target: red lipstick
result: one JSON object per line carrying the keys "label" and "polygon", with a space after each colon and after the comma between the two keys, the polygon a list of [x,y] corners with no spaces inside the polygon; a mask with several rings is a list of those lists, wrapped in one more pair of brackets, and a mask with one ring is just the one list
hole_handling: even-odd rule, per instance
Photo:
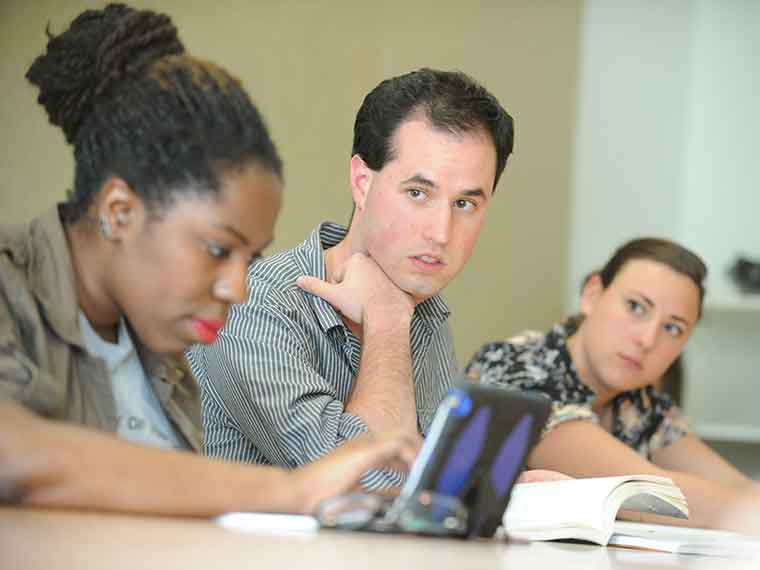
{"label": "red lipstick", "polygon": [[193,326],[201,343],[206,344],[210,344],[214,342],[218,336],[218,332],[224,325],[224,321],[216,319],[192,319]]}

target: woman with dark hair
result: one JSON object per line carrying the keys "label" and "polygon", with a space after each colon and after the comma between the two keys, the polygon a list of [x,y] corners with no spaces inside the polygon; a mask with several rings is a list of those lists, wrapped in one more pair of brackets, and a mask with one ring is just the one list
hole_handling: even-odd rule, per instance
{"label": "woman with dark hair", "polygon": [[[182,351],[192,343],[213,343],[232,303],[245,301],[247,268],[271,240],[281,202],[282,164],[264,122],[239,81],[218,66],[187,55],[169,16],[118,4],[80,14],[63,34],[50,36],[46,52],[31,65],[26,78],[40,90],[38,100],[75,150],[75,183],[67,201],[21,228],[0,228],[0,401],[0,471],[0,498],[31,504],[201,515],[236,509],[311,511],[320,499],[354,486],[366,469],[413,458],[416,442],[400,436],[358,441],[299,471],[223,464],[173,450],[200,450],[199,390],[183,364]],[[121,440],[62,422],[119,434]]]}
{"label": "woman with dark hair", "polygon": [[[650,238],[631,241],[619,248],[601,270],[591,274],[582,288],[580,315],[559,324],[546,334],[526,333],[506,341],[484,345],[467,366],[466,374],[472,379],[547,395],[553,401],[553,411],[542,439],[532,453],[528,464],[534,468],[557,470],[576,477],[586,477],[649,473],[669,477],[682,488],[690,507],[690,526],[718,526],[722,508],[738,499],[742,491],[756,485],[702,442],[691,430],[671,396],[659,389],[676,362],[701,314],[707,268],[698,256],[674,242]],[[675,518],[662,521],[675,524]]]}

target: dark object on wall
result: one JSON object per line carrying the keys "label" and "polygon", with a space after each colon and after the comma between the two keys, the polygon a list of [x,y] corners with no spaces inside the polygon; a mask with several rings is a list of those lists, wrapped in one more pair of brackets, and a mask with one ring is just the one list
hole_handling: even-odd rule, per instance
{"label": "dark object on wall", "polygon": [[760,294],[760,261],[751,260],[745,257],[738,257],[730,272],[733,279],[736,284],[742,292]]}

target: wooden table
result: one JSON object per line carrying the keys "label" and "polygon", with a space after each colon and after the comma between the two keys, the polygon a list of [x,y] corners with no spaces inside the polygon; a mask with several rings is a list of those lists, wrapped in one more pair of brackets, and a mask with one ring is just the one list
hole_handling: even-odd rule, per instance
{"label": "wooden table", "polygon": [[12,570],[68,568],[80,570],[109,568],[136,570],[145,568],[213,570],[227,568],[294,570],[303,569],[325,569],[388,570],[409,569],[463,570],[478,568],[541,570],[552,567],[564,570],[651,569],[758,570],[758,562],[678,555],[563,543],[503,543],[495,541],[469,541],[326,531],[309,534],[242,534],[223,529],[209,521],[0,507],[0,570]]}

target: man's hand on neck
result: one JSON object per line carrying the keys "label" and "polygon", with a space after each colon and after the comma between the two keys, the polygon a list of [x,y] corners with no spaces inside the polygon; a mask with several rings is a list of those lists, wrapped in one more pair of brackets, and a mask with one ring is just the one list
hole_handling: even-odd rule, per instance
{"label": "man's hand on neck", "polygon": [[372,258],[363,253],[351,253],[343,263],[338,262],[341,256],[340,245],[326,252],[326,281],[306,276],[297,279],[298,287],[329,302],[341,315],[349,328],[362,342],[360,367],[344,409],[361,418],[373,434],[397,430],[411,434],[417,432],[416,398],[411,368],[410,327],[415,304],[411,297],[394,284]]}
{"label": "man's hand on neck", "polygon": [[306,291],[322,298],[333,306],[342,316],[354,333],[351,323],[358,325],[364,330],[365,321],[369,316],[373,321],[387,318],[397,320],[411,317],[415,306],[411,297],[395,285],[371,257],[363,253],[352,253],[344,261],[340,262],[340,245],[326,252],[326,281],[306,276],[298,279],[297,285]]}

